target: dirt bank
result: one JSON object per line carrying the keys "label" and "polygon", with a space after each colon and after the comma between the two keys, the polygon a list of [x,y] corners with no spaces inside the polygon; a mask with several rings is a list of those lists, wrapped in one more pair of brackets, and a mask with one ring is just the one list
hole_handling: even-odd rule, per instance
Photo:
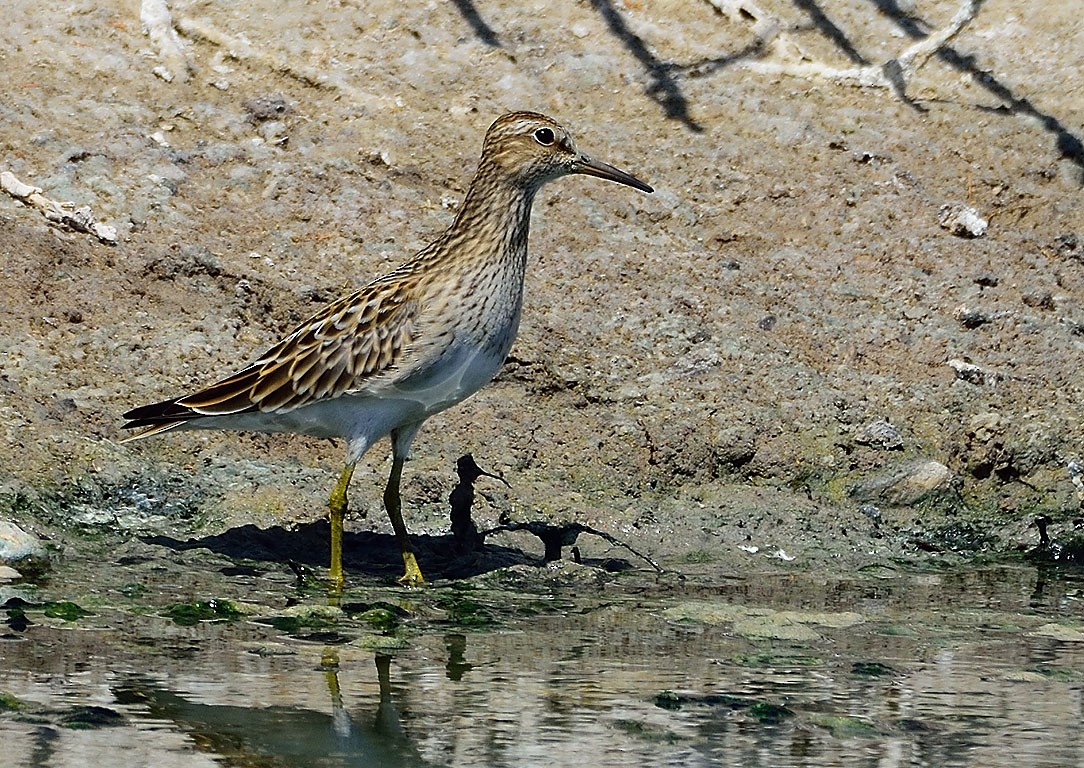
{"label": "dirt bank", "polygon": [[[143,33],[133,4],[105,0],[52,8],[15,0],[2,32],[0,167],[54,199],[77,201],[119,232],[116,246],[58,227],[7,195],[0,197],[1,410],[6,459],[0,471],[0,511],[25,527],[63,542],[65,531],[212,536],[249,523],[262,527],[318,520],[342,457],[340,445],[295,438],[190,433],[118,447],[120,412],[226,375],[329,299],[395,266],[452,221],[490,121],[510,108],[543,110],[571,127],[583,147],[655,185],[652,197],[584,178],[548,186],[536,206],[523,325],[513,355],[493,386],[425,425],[403,487],[413,531],[444,532],[455,458],[468,452],[512,484],[480,483],[479,524],[494,525],[499,517],[570,519],[613,532],[670,564],[847,564],[1011,551],[1038,541],[1033,518],[1048,514],[1054,536],[1068,536],[1080,514],[1084,451],[1079,364],[1084,346],[1084,223],[1081,213],[1084,35],[1075,8],[989,1],[944,50],[906,78],[906,90],[855,86],[824,71],[882,64],[954,17],[958,3],[882,4],[836,2],[813,17],[784,2],[750,6],[785,35],[697,2],[564,4],[529,13],[516,3],[172,4],[181,49],[171,57]],[[391,530],[376,507],[388,464],[382,447],[358,470],[353,497],[373,511],[352,530]],[[974,238],[953,222],[969,206],[988,226]]]}

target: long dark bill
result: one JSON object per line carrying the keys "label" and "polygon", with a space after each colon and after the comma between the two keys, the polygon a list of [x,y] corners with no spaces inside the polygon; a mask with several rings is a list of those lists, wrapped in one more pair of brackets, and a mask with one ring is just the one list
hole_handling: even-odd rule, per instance
{"label": "long dark bill", "polygon": [[647,193],[653,193],[653,188],[629,174],[606,163],[582,155],[576,164],[575,172],[612,181],[629,186]]}

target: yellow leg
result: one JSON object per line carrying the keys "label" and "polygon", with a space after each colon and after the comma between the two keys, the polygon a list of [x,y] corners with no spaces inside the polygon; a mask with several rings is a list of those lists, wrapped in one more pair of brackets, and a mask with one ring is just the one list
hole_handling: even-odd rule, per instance
{"label": "yellow leg", "polygon": [[331,544],[329,577],[332,592],[341,593],[344,583],[344,577],[342,565],[342,545],[345,515],[348,507],[347,496],[347,491],[356,464],[351,463],[346,465],[329,499],[329,519],[331,530]]}
{"label": "yellow leg", "polygon": [[321,657],[321,667],[324,671],[329,690],[334,700],[341,703],[341,691],[337,675],[339,668],[339,657],[337,651],[333,648],[328,647],[323,650]]}
{"label": "yellow leg", "polygon": [[425,581],[413,552],[402,515],[401,508],[400,485],[404,459],[393,456],[393,464],[384,495],[384,503],[401,550],[405,568],[404,576],[400,578],[399,582],[405,585],[414,587],[424,585]]}
{"label": "yellow leg", "polygon": [[325,647],[321,657],[321,663],[331,700],[332,719],[336,734],[342,736],[348,735],[353,729],[350,714],[344,709],[342,694],[338,676],[340,662],[337,650],[332,647]]}

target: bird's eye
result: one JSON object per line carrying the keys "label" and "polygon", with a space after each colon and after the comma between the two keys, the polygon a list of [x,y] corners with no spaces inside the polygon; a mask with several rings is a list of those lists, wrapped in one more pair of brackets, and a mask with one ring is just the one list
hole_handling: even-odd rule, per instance
{"label": "bird's eye", "polygon": [[554,143],[555,137],[553,130],[549,128],[539,128],[534,133],[534,137],[539,144],[543,146],[548,146]]}

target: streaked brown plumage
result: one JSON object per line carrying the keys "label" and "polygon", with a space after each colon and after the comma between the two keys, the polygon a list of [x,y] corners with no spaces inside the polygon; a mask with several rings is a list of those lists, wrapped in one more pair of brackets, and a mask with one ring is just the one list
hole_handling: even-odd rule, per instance
{"label": "streaked brown plumage", "polygon": [[210,428],[299,433],[347,440],[347,463],[330,500],[332,531],[331,580],[337,589],[342,586],[341,551],[342,522],[347,508],[346,493],[355,464],[372,444],[387,434],[392,438],[393,465],[383,499],[403,553],[406,584],[423,583],[402,519],[399,489],[402,467],[415,434],[425,419],[467,397],[493,378],[514,342],[521,310],[531,206],[537,190],[547,181],[575,173],[591,175],[651,192],[652,188],[618,169],[580,154],[568,132],[549,117],[526,111],[499,117],[487,132],[477,172],[454,223],[436,240],[397,269],[325,307],[241,371],[198,392],[128,411],[125,429],[143,428],[129,440],[176,429]]}

